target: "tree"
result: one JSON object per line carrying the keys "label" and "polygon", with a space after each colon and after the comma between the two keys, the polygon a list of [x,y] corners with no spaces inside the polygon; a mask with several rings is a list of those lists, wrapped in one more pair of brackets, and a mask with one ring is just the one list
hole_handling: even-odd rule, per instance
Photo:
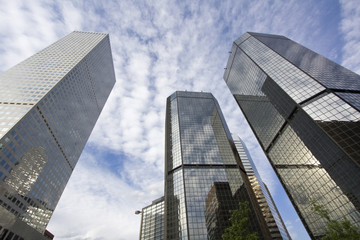
{"label": "tree", "polygon": [[256,232],[251,233],[249,229],[249,218],[248,214],[250,210],[249,207],[249,202],[245,201],[246,202],[239,202],[239,208],[231,211],[232,215],[229,219],[232,225],[226,229],[225,228],[225,232],[222,236],[222,240],[257,240],[258,236]]}
{"label": "tree", "polygon": [[333,220],[330,217],[328,212],[323,206],[319,205],[314,201],[311,202],[311,207],[314,212],[326,220],[326,227],[327,227],[325,231],[326,236],[321,239],[324,240],[356,240],[360,239],[360,230],[347,219],[345,218],[339,221]]}

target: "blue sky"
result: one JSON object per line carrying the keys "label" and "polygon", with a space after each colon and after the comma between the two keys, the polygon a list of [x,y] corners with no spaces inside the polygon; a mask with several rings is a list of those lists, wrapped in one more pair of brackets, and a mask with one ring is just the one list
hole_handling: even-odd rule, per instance
{"label": "blue sky", "polygon": [[0,71],[4,71],[74,30],[105,32],[110,34],[117,83],[112,92],[53,216],[47,228],[59,239],[138,239],[140,216],[134,215],[134,211],[148,205],[153,200],[163,195],[164,143],[164,130],[166,97],[177,90],[205,91],[212,92],[218,100],[231,131],[237,134],[244,140],[263,179],[269,187],[291,235],[295,239],[308,239],[306,234],[283,191],[222,78],[232,42],[246,31],[260,32],[284,35],[360,74],[360,4],[355,0],[338,1],[332,0],[286,0],[258,1],[254,0],[194,1],[127,1],[38,1],[0,0]]}

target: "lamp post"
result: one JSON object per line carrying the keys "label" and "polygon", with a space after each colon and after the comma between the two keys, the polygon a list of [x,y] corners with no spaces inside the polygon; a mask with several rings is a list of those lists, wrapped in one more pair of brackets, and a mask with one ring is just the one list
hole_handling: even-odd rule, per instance
{"label": "lamp post", "polygon": [[137,215],[141,214],[142,216],[141,217],[140,232],[139,236],[139,240],[141,240],[142,231],[143,217],[142,212],[143,214],[143,212],[139,210],[135,210],[135,215]]}

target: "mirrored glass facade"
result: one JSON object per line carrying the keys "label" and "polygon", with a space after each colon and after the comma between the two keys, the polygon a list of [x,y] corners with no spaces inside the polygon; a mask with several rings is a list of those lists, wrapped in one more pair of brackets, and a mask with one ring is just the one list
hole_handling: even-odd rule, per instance
{"label": "mirrored glass facade", "polygon": [[261,239],[269,234],[264,222],[260,216],[261,212],[243,168],[241,164],[230,134],[216,99],[210,93],[196,92],[183,92],[177,91],[167,99],[166,126],[165,195],[165,239],[220,239],[225,229],[230,226],[229,220],[230,215],[229,211],[238,208],[238,201],[248,201],[250,205],[250,229],[257,232]]}
{"label": "mirrored glass facade", "polygon": [[329,210],[331,218],[339,220],[345,217],[360,227],[360,114],[359,109],[360,95],[360,76],[325,58],[283,36],[254,33],[246,33],[234,42],[224,75],[224,79],[250,125],[281,181],[311,237],[320,237],[324,235],[325,222],[310,209],[312,200],[324,206]]}
{"label": "mirrored glass facade", "polygon": [[140,231],[140,235],[139,239],[142,240],[163,240],[164,238],[164,197],[161,197],[161,198],[154,200],[151,205],[148,206],[143,208],[141,214],[142,214]]}
{"label": "mirrored glass facade", "polygon": [[79,32],[73,32],[0,75],[0,208],[10,213],[7,217],[0,216],[1,221],[10,225],[1,226],[3,230],[17,229],[17,225],[11,224],[17,221],[24,222],[39,232],[44,233],[45,229],[83,149],[115,82],[115,76],[109,38],[109,34]]}
{"label": "mirrored glass facade", "polygon": [[269,229],[272,239],[282,239],[287,240],[291,239],[291,238],[279,213],[276,206],[266,185],[262,180],[248,151],[243,141],[237,136],[233,134],[232,136],[237,150],[239,154],[242,163],[249,179],[250,183],[260,207],[264,218],[267,225]]}

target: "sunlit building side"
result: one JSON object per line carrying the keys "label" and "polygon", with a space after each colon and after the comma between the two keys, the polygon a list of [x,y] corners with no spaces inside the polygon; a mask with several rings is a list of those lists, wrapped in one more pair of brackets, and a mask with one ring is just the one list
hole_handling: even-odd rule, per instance
{"label": "sunlit building side", "polygon": [[81,32],[73,32],[63,38],[8,70],[0,75],[0,239],[36,239],[47,238],[52,235],[45,229],[65,187],[115,82],[115,76],[109,38],[109,34]]}
{"label": "sunlit building side", "polygon": [[291,239],[291,238],[283,221],[274,202],[270,193],[266,185],[262,180],[250,155],[243,141],[238,136],[233,134],[232,136],[237,150],[239,154],[242,163],[249,179],[250,183],[260,207],[271,235],[272,239],[282,239],[287,240]]}
{"label": "sunlit building side", "polygon": [[316,214],[312,209],[313,202],[323,206],[328,210],[332,219],[339,220],[346,217],[354,224],[360,227],[360,99],[360,76],[283,36],[254,33],[245,33],[233,43],[224,76],[225,81],[262,147],[286,191],[306,229],[312,238],[319,238],[325,235],[326,221]]}

